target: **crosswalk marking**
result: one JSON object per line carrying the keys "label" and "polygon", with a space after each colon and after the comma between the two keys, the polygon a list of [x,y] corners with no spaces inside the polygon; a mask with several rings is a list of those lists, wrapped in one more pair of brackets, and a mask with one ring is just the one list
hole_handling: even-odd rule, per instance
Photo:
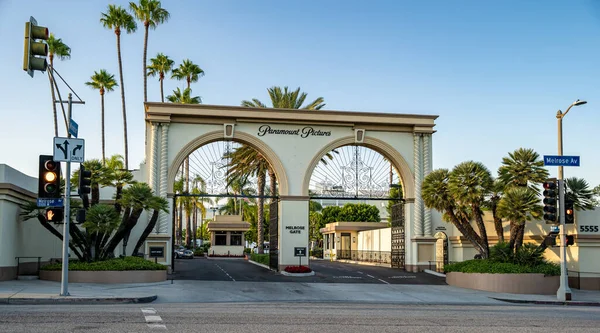
{"label": "crosswalk marking", "polygon": [[165,329],[166,331],[166,325],[162,324],[162,318],[158,315],[156,310],[152,308],[142,308],[141,310],[144,315],[148,327],[152,329]]}

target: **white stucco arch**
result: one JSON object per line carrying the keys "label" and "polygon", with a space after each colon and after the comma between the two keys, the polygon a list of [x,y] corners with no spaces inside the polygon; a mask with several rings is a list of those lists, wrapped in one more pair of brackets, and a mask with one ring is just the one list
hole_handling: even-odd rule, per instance
{"label": "white stucco arch", "polygon": [[226,140],[230,140],[246,144],[252,147],[262,154],[272,166],[276,175],[279,186],[279,195],[288,195],[288,179],[284,168],[279,158],[272,149],[261,140],[252,135],[237,130],[233,138],[225,138],[223,130],[206,133],[197,137],[189,142],[179,150],[169,168],[167,178],[167,194],[173,195],[173,187],[178,169],[188,155],[200,147],[207,144],[217,141]]}
{"label": "white stucco arch", "polygon": [[[383,141],[375,138],[370,137],[367,135],[364,139],[363,143],[358,144],[372,149],[381,154],[389,160],[398,171],[402,182],[402,188],[404,197],[407,201],[414,200],[414,185],[415,187],[414,177],[409,165],[401,154],[391,146]],[[307,168],[304,177],[302,189],[302,195],[309,196],[309,186],[311,177],[315,168],[319,162],[326,154],[339,147],[356,144],[354,136],[347,136],[333,141],[324,146],[313,158]]]}

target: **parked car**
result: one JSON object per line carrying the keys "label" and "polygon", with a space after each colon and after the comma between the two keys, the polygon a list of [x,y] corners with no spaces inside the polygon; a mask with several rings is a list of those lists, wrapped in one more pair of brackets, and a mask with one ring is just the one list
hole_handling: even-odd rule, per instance
{"label": "parked car", "polygon": [[174,257],[177,259],[182,258],[184,256],[184,252],[186,251],[184,247],[178,247],[174,252]]}
{"label": "parked car", "polygon": [[194,257],[194,252],[190,250],[187,250],[183,251],[182,257],[184,258],[193,259]]}

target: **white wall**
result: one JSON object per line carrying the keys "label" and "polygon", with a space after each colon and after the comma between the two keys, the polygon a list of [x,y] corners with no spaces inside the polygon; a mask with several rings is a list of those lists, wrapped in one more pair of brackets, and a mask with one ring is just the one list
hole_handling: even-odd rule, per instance
{"label": "white wall", "polygon": [[358,232],[358,251],[374,251],[391,252],[391,228],[385,228],[379,229],[366,231],[362,231]]}

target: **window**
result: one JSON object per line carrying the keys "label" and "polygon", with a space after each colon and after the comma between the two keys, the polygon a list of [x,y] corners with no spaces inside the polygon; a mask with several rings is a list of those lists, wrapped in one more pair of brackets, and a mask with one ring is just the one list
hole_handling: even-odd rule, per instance
{"label": "window", "polygon": [[235,246],[241,246],[242,244],[242,232],[238,232],[240,231],[236,232],[231,232],[230,237],[230,245]]}
{"label": "window", "polygon": [[329,244],[330,246],[329,239],[329,234],[325,234],[325,242],[324,240],[325,245],[325,249],[329,250],[328,249],[330,248]]}
{"label": "window", "polygon": [[215,234],[215,245],[227,245],[227,237],[226,232],[222,231],[216,231]]}

